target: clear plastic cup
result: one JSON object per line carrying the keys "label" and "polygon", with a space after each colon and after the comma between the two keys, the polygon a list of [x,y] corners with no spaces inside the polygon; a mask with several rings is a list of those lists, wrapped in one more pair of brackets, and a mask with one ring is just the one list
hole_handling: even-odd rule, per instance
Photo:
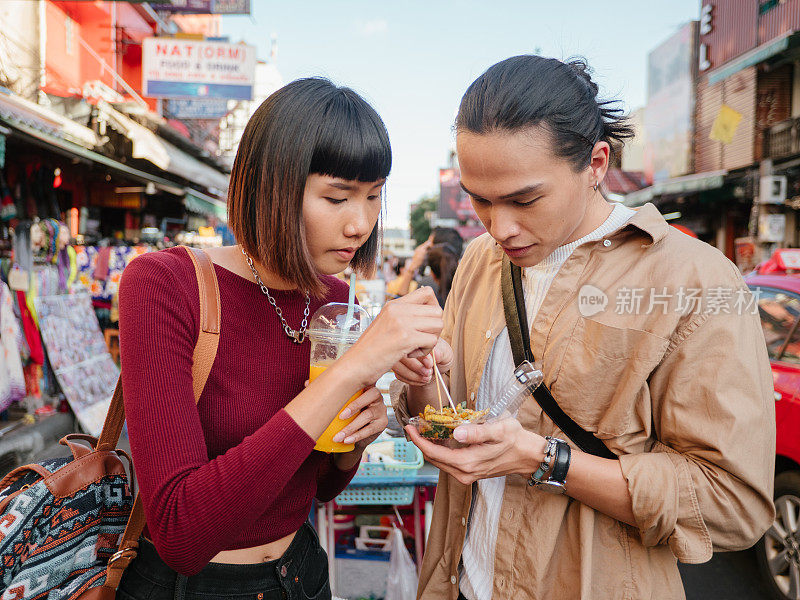
{"label": "clear plastic cup", "polygon": [[464,446],[453,438],[453,432],[458,426],[466,424],[480,424],[516,416],[522,404],[533,395],[533,391],[543,382],[543,374],[538,366],[525,360],[514,372],[498,397],[493,398],[486,409],[481,411],[467,411],[465,402],[457,406],[458,411],[454,413],[451,408],[445,407],[442,412],[429,413],[411,417],[407,423],[414,426],[422,437],[437,444],[455,448]]}
{"label": "clear plastic cup", "polygon": [[[369,325],[371,321],[368,313],[358,305],[354,305],[352,313],[348,318],[348,305],[344,303],[330,303],[321,307],[312,317],[307,333],[311,343],[310,373],[308,381],[312,381],[346,352],[359,338]],[[332,438],[354,420],[355,415],[342,421],[337,415],[317,441],[314,449],[328,453],[348,452],[354,449],[354,444],[335,443]],[[363,392],[359,392],[348,400],[347,405],[354,401]]]}

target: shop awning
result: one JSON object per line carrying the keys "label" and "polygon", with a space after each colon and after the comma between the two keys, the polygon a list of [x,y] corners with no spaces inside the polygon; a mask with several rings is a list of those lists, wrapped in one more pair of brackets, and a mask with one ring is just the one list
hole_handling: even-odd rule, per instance
{"label": "shop awning", "polygon": [[227,206],[225,202],[208,196],[188,187],[184,199],[184,205],[188,211],[207,216],[216,217],[227,224]]}
{"label": "shop awning", "polygon": [[163,170],[205,187],[213,193],[224,197],[227,190],[229,177],[174,146],[147,128],[102,101],[100,106],[103,115],[111,126],[131,140],[133,147],[132,153],[134,158],[147,160]]}
{"label": "shop awning", "polygon": [[0,117],[0,121],[11,127],[14,133],[24,138],[31,143],[71,158],[78,158],[88,162],[94,162],[143,182],[151,182],[164,191],[180,196],[184,195],[185,191],[173,182],[149,173],[136,169],[74,143],[15,120]]}
{"label": "shop awning", "polygon": [[94,131],[52,110],[34,103],[8,91],[0,86],[0,118],[12,125],[20,124],[55,137],[69,141],[85,148],[92,149],[100,145],[100,141]]}
{"label": "shop awning", "polygon": [[791,46],[797,45],[800,37],[790,33],[765,43],[716,69],[708,73],[708,84],[712,85],[727,78],[748,67],[756,65],[786,50]]}
{"label": "shop awning", "polygon": [[632,207],[640,206],[659,196],[671,194],[684,194],[719,188],[723,186],[727,170],[699,173],[669,179],[658,182],[649,187],[625,195],[623,203],[627,206]]}

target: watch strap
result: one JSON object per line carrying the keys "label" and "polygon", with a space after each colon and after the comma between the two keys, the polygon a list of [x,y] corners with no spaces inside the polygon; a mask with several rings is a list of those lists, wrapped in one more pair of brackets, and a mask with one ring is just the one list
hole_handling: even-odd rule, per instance
{"label": "watch strap", "polygon": [[571,447],[565,442],[558,439],[554,462],[549,481],[561,484],[565,483],[571,460]]}

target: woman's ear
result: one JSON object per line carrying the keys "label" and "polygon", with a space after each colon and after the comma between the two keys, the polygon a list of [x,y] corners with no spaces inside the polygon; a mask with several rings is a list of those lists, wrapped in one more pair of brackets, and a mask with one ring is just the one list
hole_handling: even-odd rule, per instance
{"label": "woman's ear", "polygon": [[610,158],[610,145],[604,141],[600,141],[595,144],[590,159],[590,187],[603,181],[609,166]]}

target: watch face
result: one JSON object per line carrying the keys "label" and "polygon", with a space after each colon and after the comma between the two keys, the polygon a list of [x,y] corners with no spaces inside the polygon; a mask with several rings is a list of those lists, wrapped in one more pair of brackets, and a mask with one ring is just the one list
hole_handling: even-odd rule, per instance
{"label": "watch face", "polygon": [[536,487],[541,490],[549,493],[554,494],[560,495],[565,493],[565,488],[563,484],[557,482],[549,481],[540,482]]}

